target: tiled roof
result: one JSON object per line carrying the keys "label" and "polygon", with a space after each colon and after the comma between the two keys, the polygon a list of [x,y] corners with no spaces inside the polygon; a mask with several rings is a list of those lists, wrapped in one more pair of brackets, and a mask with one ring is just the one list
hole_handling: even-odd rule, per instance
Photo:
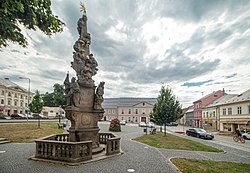
{"label": "tiled roof", "polygon": [[156,103],[157,99],[158,98],[105,98],[103,104],[102,103],[104,109],[105,108],[111,108],[124,107],[122,106],[127,107],[131,107],[135,105],[143,102],[148,103],[154,105]]}
{"label": "tiled roof", "polygon": [[194,103],[200,101],[201,101],[206,98],[212,95],[216,94],[220,91],[222,90],[217,90],[219,91],[215,91],[207,95],[206,95],[199,99],[193,102]]}
{"label": "tiled roof", "polygon": [[7,78],[0,78],[0,86],[3,86],[9,88],[19,88],[26,92],[27,92],[27,90],[14,83]]}
{"label": "tiled roof", "polygon": [[207,106],[208,107],[212,107],[223,104],[224,103],[234,97],[238,95],[236,94],[228,94],[224,95],[217,99],[212,103]]}
{"label": "tiled roof", "polygon": [[246,101],[250,101],[250,89],[246,91],[241,94],[237,95],[230,99],[225,102],[225,104],[234,103]]}

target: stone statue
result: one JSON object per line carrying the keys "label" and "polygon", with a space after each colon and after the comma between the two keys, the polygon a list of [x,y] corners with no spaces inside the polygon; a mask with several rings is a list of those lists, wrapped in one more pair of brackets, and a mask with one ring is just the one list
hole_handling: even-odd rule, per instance
{"label": "stone statue", "polygon": [[104,94],[104,86],[105,82],[100,82],[100,83],[97,88],[96,92],[95,97],[94,109],[103,109],[101,105],[104,100],[103,96]]}
{"label": "stone statue", "polygon": [[80,36],[80,38],[83,38],[87,36],[87,25],[86,21],[87,19],[85,15],[83,15],[83,17],[79,19],[77,25],[78,25],[77,28],[78,32]]}
{"label": "stone statue", "polygon": [[79,85],[76,81],[75,77],[72,77],[71,81],[72,82],[68,84],[67,89],[68,87],[68,92],[66,93],[67,95],[67,106],[71,106],[76,107],[80,104],[80,90]]}

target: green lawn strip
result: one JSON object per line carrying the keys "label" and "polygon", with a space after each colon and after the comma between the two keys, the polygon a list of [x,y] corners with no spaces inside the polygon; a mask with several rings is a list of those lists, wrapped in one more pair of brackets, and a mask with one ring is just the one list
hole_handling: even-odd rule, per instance
{"label": "green lawn strip", "polygon": [[186,173],[249,173],[250,171],[250,164],[237,163],[229,162],[218,161],[204,160],[187,159],[183,158],[172,158],[171,161],[181,172]]}
{"label": "green lawn strip", "polygon": [[183,150],[201,151],[210,152],[223,152],[223,150],[220,150],[203,144],[190,140],[175,136],[175,135],[168,134],[165,136],[164,137],[164,133],[158,132],[156,134],[152,135],[144,135],[140,137],[134,139],[134,140],[144,143],[153,147],[160,148],[172,149]]}
{"label": "green lawn strip", "polygon": [[39,129],[37,123],[24,123],[16,124],[18,123],[12,124],[13,123],[5,124],[1,124],[0,127],[0,137],[9,139],[11,142],[18,143],[25,143],[34,142],[34,140],[39,138],[47,136],[53,134],[63,133],[65,131],[62,129],[58,129],[58,127],[57,123],[53,122],[49,123],[50,122],[41,122],[40,127]]}

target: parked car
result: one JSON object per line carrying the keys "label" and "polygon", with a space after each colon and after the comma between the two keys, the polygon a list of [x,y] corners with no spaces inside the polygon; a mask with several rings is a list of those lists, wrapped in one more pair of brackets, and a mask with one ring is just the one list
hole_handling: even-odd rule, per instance
{"label": "parked car", "polygon": [[41,114],[32,114],[32,117],[35,118],[40,118],[38,117],[42,118],[45,118],[45,116]]}
{"label": "parked car", "polygon": [[148,122],[146,126],[150,128],[154,128],[155,126],[156,125],[152,122]]}
{"label": "parked car", "polygon": [[120,125],[126,125],[126,120],[121,120],[120,123]]}
{"label": "parked car", "polygon": [[13,113],[15,114],[11,114],[10,117],[13,118],[17,118],[17,119],[21,118],[25,118],[26,117],[22,114]]}
{"label": "parked car", "polygon": [[247,133],[243,133],[242,136],[245,140],[246,139],[250,140],[250,132],[245,132]]}
{"label": "parked car", "polygon": [[147,127],[146,123],[145,122],[141,122],[137,125],[140,127]]}
{"label": "parked car", "polygon": [[206,130],[199,128],[193,128],[186,130],[186,134],[189,136],[193,136],[199,138],[208,139],[212,140],[214,137],[214,135],[210,133],[209,134]]}
{"label": "parked car", "polygon": [[171,122],[166,124],[168,126],[177,126],[179,125],[175,122]]}

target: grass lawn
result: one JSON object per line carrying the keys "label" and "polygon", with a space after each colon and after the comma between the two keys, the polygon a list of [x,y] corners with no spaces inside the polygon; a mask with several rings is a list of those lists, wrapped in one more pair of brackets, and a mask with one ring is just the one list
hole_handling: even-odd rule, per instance
{"label": "grass lawn", "polygon": [[173,158],[172,157],[171,162],[176,165],[181,172],[186,173],[249,173],[250,171],[250,164],[235,163],[229,162],[216,161],[206,160],[185,159],[183,159],[185,158]]}
{"label": "grass lawn", "polygon": [[32,123],[12,124],[0,124],[0,137],[9,139],[11,142],[18,143],[25,143],[34,142],[34,140],[39,138],[47,136],[52,134],[63,133],[63,131],[62,129],[58,129],[58,127],[57,123],[53,123],[41,122],[40,127],[39,129],[37,123]]}
{"label": "grass lawn", "polygon": [[144,143],[153,147],[160,148],[172,149],[183,150],[201,151],[212,152],[223,152],[223,150],[220,150],[197,142],[179,137],[170,134],[166,134],[166,136],[164,136],[164,133],[158,132],[156,134],[152,135],[144,135],[140,137],[133,139],[135,140]]}

